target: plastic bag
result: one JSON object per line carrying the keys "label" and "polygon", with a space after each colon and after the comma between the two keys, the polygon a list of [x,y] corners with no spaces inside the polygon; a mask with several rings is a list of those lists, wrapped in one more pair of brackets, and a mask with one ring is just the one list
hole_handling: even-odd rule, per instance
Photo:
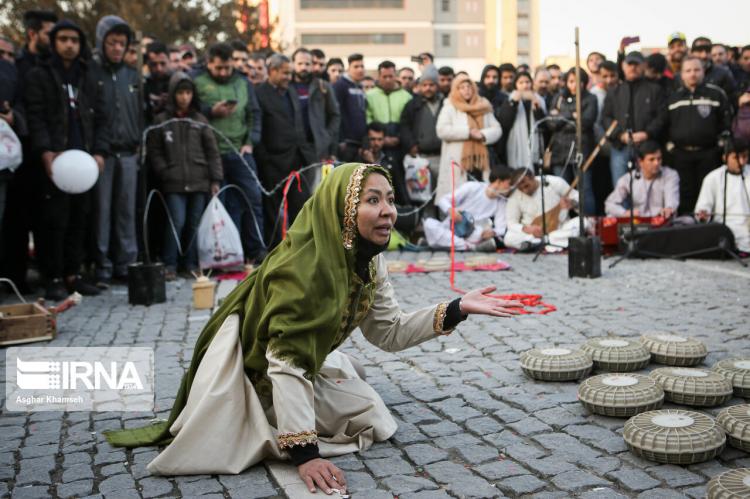
{"label": "plastic bag", "polygon": [[6,170],[14,171],[22,162],[23,155],[20,141],[15,133],[7,122],[0,118],[0,171]]}
{"label": "plastic bag", "polygon": [[431,196],[431,173],[429,167],[429,160],[423,157],[419,156],[414,157],[407,154],[404,159],[403,163],[405,174],[405,180],[407,192],[411,202],[423,203],[429,200]]}
{"label": "plastic bag", "polygon": [[243,250],[239,232],[225,208],[217,196],[213,196],[202,216],[198,229],[197,240],[198,244],[199,262],[201,268],[219,268],[244,264]]}

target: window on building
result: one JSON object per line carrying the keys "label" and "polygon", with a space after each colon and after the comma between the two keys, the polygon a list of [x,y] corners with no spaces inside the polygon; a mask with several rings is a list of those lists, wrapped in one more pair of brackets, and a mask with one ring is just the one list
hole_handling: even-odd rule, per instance
{"label": "window on building", "polygon": [[313,33],[301,34],[301,41],[302,45],[345,45],[349,44],[356,45],[375,44],[384,45],[388,45],[392,44],[397,45],[403,44],[406,36],[402,33]]}
{"label": "window on building", "polygon": [[517,0],[517,11],[519,15],[529,15],[530,13],[530,4],[529,0]]}
{"label": "window on building", "polygon": [[444,12],[450,12],[450,0],[441,0],[441,11]]}
{"label": "window on building", "polygon": [[404,0],[300,0],[300,5],[301,9],[355,9],[392,8],[404,8]]}
{"label": "window on building", "polygon": [[442,47],[450,47],[451,45],[451,35],[449,34],[442,34],[441,37],[441,43]]}
{"label": "window on building", "polygon": [[471,35],[466,35],[465,39],[465,43],[467,47],[478,47],[479,45],[479,36],[477,35],[469,34]]}

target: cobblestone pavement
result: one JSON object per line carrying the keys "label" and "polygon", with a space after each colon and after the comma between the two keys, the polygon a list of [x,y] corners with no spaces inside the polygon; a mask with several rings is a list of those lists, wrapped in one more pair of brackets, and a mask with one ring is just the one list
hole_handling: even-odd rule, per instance
{"label": "cobblestone pavement", "polygon": [[[400,353],[380,352],[355,333],[344,349],[365,364],[369,380],[398,419],[399,429],[392,439],[361,453],[333,459],[346,472],[354,498],[534,497],[643,498],[703,497],[708,479],[729,468],[750,467],[750,460],[744,453],[728,447],[717,460],[686,467],[657,465],[637,458],[627,451],[621,436],[624,420],[588,415],[576,400],[577,383],[538,383],[525,378],[517,364],[520,352],[542,344],[579,345],[590,337],[609,333],[634,337],[649,329],[660,328],[701,338],[709,347],[708,366],[731,354],[748,353],[749,272],[730,262],[627,261],[595,280],[568,279],[566,257],[549,254],[533,264],[529,255],[502,255],[514,268],[509,272],[457,274],[458,285],[467,289],[494,282],[501,292],[540,293],[560,310],[548,316],[527,316],[506,320],[472,318],[452,334]],[[158,452],[153,447],[128,451],[110,447],[101,436],[103,430],[144,424],[155,414],[73,412],[9,413],[3,409],[0,426],[0,497],[188,497],[284,497],[283,491],[262,465],[235,476],[149,477],[144,467]],[[209,313],[192,310],[188,282],[168,283],[168,303],[147,307],[128,307],[125,287],[116,287],[60,316],[59,335],[50,346],[142,345],[155,347],[157,363],[157,416],[166,417],[196,338]],[[413,309],[454,296],[447,286],[447,272],[415,276],[395,275],[393,279],[403,309]],[[392,254],[388,258],[415,259],[430,255]],[[5,377],[5,355],[0,376]]]}

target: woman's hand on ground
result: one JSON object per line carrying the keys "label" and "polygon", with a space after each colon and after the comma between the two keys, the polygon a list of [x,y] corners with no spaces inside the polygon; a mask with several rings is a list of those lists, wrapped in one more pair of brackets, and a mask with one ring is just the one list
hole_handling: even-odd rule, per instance
{"label": "woman's hand on ground", "polygon": [[319,488],[325,493],[330,495],[335,489],[341,492],[346,492],[346,482],[343,472],[329,461],[321,458],[315,458],[298,466],[298,473],[312,494]]}
{"label": "woman's hand on ground", "polygon": [[460,307],[461,313],[466,315],[473,314],[479,314],[500,317],[510,317],[519,313],[518,308],[523,307],[522,302],[494,298],[488,295],[497,289],[494,285],[489,287],[473,290],[465,294],[460,302]]}

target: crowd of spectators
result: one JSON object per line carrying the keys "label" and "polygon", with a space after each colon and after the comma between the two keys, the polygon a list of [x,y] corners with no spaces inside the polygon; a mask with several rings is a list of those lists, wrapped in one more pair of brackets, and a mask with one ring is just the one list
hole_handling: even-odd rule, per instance
{"label": "crowd of spectators", "polygon": [[[750,47],[730,47],[701,36],[688,43],[682,32],[669,35],[663,54],[628,51],[629,38],[624,38],[614,62],[598,52],[589,53],[578,80],[575,68],[503,64],[485,66],[477,81],[459,67],[438,66],[429,52],[417,55],[418,70],[383,59],[369,75],[361,53],[332,58],[319,49],[298,48],[291,54],[250,52],[245,42],[213,43],[200,54],[192,44],[172,46],[146,36],[138,45],[128,21],[111,14],[100,19],[91,44],[82,28],[47,11],[30,11],[25,14],[26,44],[18,48],[7,38],[0,39],[0,116],[23,142],[24,161],[15,172],[0,169],[0,272],[28,292],[29,237],[32,233],[36,258],[48,299],[59,300],[72,291],[94,295],[114,281],[126,279],[127,268],[144,250],[141,222],[144,193],[154,188],[162,192],[181,245],[161,215],[151,217],[149,251],[166,265],[168,279],[199,268],[194,234],[209,199],[225,185],[234,185],[220,195],[241,236],[246,262],[258,264],[282,238],[281,213],[290,225],[313,190],[319,170],[306,170],[289,188],[264,195],[306,165],[359,161],[381,164],[391,172],[399,211],[419,211],[424,220],[419,226],[428,245],[445,248],[452,236],[444,220],[452,214],[461,225],[455,234],[458,249],[533,248],[541,244],[539,170],[547,172],[545,206],[561,206],[562,214],[550,236],[560,242],[575,232],[568,210],[588,215],[685,217],[701,221],[716,219],[723,204],[732,207],[721,219],[732,229],[739,250],[750,251],[747,143],[750,138]],[[63,193],[51,180],[53,162],[61,152],[79,148],[93,155],[101,172],[94,188],[82,194]],[[425,159],[435,200],[425,203],[411,195],[413,178],[403,165],[414,157]],[[592,167],[584,174],[584,205],[568,187],[576,173],[576,159],[590,155],[607,130],[612,129]],[[576,150],[576,100],[580,93],[581,151]],[[638,171],[631,198],[628,165]],[[449,202],[454,188],[456,203]]]}

